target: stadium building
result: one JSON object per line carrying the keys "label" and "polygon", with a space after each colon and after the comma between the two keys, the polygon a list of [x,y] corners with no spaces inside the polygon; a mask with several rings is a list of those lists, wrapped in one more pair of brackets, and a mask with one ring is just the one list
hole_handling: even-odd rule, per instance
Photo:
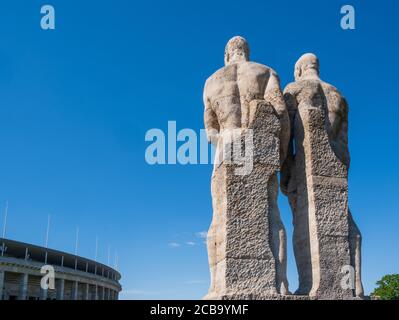
{"label": "stadium building", "polygon": [[[117,300],[121,287],[120,282],[121,276],[119,272],[108,266],[89,259],[59,251],[21,242],[0,238],[0,300]],[[42,282],[48,283],[52,281],[42,281],[44,276],[52,276],[46,270],[54,271],[54,288],[43,289]]]}

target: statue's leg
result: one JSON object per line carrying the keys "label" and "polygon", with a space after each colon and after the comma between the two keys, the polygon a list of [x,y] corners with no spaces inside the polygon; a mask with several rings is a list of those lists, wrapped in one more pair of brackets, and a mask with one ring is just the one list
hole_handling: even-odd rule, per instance
{"label": "statue's leg", "polygon": [[[304,206],[302,202],[307,200],[303,196],[299,199],[297,190],[288,193],[288,197],[293,216],[293,247],[298,273],[299,287],[294,293],[300,295],[307,295],[312,287],[312,272],[310,260],[310,250],[309,233],[308,220],[306,206]],[[299,203],[300,209],[298,206]]]}
{"label": "statue's leg", "polygon": [[216,231],[218,227],[219,210],[219,206],[218,204],[220,200],[218,197],[220,194],[217,189],[220,187],[217,180],[218,176],[218,171],[214,170],[212,175],[211,182],[211,190],[213,211],[213,215],[211,224],[207,234],[207,239],[208,259],[210,270],[210,287],[208,292],[208,296],[216,295],[216,280],[217,254],[217,250]]}
{"label": "statue's leg", "polygon": [[216,261],[216,257],[215,228],[215,224],[213,219],[209,230],[207,236],[208,261],[209,262],[210,272],[210,285],[209,289],[208,294],[209,295],[215,294],[215,289]]}
{"label": "statue's leg", "polygon": [[286,232],[283,224],[281,220],[280,214],[277,202],[278,196],[278,182],[277,175],[275,174],[270,177],[269,183],[268,198],[269,202],[269,214],[270,228],[272,243],[272,251],[276,261],[276,266],[277,288],[279,291],[279,293],[285,295],[290,294],[288,287],[288,282],[286,274],[287,260],[287,251],[286,244],[287,246]]}
{"label": "statue's leg", "polygon": [[213,215],[211,225],[207,235],[208,260],[210,269],[210,287],[206,298],[213,299],[211,298],[218,295],[221,287],[224,287],[222,281],[223,281],[223,277],[218,276],[218,255],[221,251],[220,246],[221,240],[217,232],[221,233],[222,223],[221,219],[224,214],[225,208],[224,203],[226,202],[225,195],[223,191],[223,173],[217,164],[215,165],[211,180],[211,190],[213,211]]}
{"label": "statue's leg", "polygon": [[361,279],[361,247],[362,237],[360,231],[357,226],[353,219],[353,217],[349,209],[349,236],[351,256],[351,263],[355,270],[355,295],[358,297],[364,297],[364,292],[363,287]]}

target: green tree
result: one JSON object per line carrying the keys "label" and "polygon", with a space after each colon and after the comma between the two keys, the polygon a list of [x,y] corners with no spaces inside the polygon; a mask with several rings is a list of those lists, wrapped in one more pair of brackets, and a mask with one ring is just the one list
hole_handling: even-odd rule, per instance
{"label": "green tree", "polygon": [[373,291],[372,296],[378,296],[380,299],[385,300],[399,300],[399,274],[389,274],[391,275],[387,275],[383,276],[381,280],[377,281],[377,283],[376,283],[378,287]]}

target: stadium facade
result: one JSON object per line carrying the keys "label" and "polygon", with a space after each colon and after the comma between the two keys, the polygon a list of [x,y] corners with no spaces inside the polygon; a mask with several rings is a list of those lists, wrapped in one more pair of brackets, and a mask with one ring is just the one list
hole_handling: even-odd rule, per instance
{"label": "stadium facade", "polygon": [[[67,253],[17,241],[0,238],[0,300],[117,300],[121,287],[120,282],[121,276],[119,272],[110,267],[95,261]],[[53,277],[53,286],[47,287],[43,286],[43,282],[48,284],[52,282],[43,280],[45,275]],[[44,271],[53,270],[51,274]]]}

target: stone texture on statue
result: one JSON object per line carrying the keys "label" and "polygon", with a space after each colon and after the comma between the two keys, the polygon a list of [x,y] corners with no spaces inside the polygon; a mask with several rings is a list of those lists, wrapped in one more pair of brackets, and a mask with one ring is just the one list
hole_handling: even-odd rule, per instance
{"label": "stone texture on statue", "polygon": [[[276,173],[280,169],[281,157],[286,153],[289,137],[289,120],[276,73],[268,67],[248,61],[249,51],[246,41],[240,37],[235,37],[226,45],[225,60],[226,66],[218,71],[207,80],[204,91],[205,115],[205,126],[209,140],[217,145],[217,154],[223,153],[227,145],[236,142],[244,149],[248,147],[246,137],[253,135],[253,154],[250,173],[242,175],[236,173],[241,165],[221,158],[220,163],[215,163],[211,185],[213,212],[213,217],[207,240],[209,261],[211,273],[211,284],[206,299],[267,299],[271,297],[277,298],[288,293],[288,285],[286,277],[286,237],[284,228],[281,222],[277,204],[278,183]],[[230,130],[238,130],[241,134],[232,141],[228,137]]]}
{"label": "stone texture on statue", "polygon": [[[360,276],[360,233],[354,223],[348,208],[348,184],[347,179],[349,164],[349,155],[347,141],[347,105],[345,100],[334,87],[319,79],[318,59],[313,54],[306,54],[297,62],[295,72],[296,82],[288,85],[284,91],[286,101],[290,116],[292,132],[288,156],[283,166],[281,181],[282,191],[288,195],[294,218],[294,250],[299,276],[299,287],[296,293],[310,296],[319,299],[350,299],[356,296],[361,297],[363,293]],[[341,284],[344,275],[341,268],[351,265],[355,271],[355,286],[349,289]]]}
{"label": "stone texture on statue", "polygon": [[[250,296],[254,299],[269,295],[276,295],[281,289],[277,287],[278,281],[278,266],[276,254],[279,248],[274,246],[270,238],[275,238],[279,231],[273,206],[273,191],[277,186],[277,178],[275,173],[279,168],[279,136],[280,126],[279,121],[271,106],[260,102],[252,128],[254,137],[264,134],[267,129],[267,139],[254,139],[254,150],[264,150],[254,154],[253,167],[250,174],[242,175],[237,175],[236,170],[238,166],[233,163],[227,163],[223,161],[215,167],[212,179],[212,187],[214,214],[211,229],[208,235],[208,246],[214,250],[215,259],[211,263],[213,281],[207,299],[234,299],[236,295]],[[223,144],[223,135],[218,141]],[[243,129],[242,137],[246,134]],[[269,128],[264,124],[270,124]],[[274,245],[278,245],[278,239]],[[217,148],[222,148],[221,144]]]}

